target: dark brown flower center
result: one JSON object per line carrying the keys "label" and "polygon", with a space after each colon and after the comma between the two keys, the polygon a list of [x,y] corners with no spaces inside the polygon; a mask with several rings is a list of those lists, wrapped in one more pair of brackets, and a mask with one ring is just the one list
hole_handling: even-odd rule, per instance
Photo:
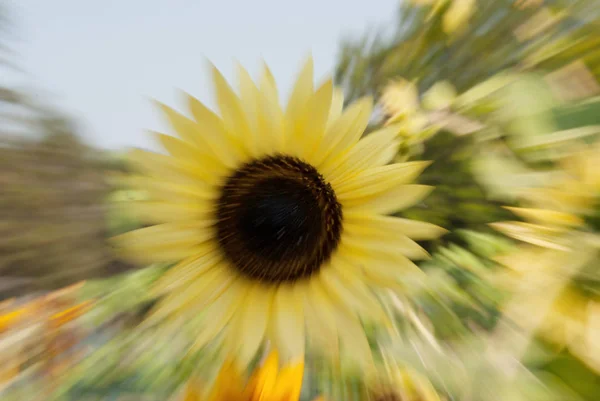
{"label": "dark brown flower center", "polygon": [[319,270],[322,265],[329,260],[339,242],[342,231],[342,209],[332,188],[314,167],[296,158],[282,155],[274,155],[250,162],[240,167],[227,180],[222,189],[218,204],[216,226],[220,245],[227,258],[240,273],[250,278],[273,283],[289,282],[308,277]]}

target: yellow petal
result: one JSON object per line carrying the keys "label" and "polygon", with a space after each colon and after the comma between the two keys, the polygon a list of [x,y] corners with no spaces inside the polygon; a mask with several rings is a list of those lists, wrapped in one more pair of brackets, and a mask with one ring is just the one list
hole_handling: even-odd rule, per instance
{"label": "yellow petal", "polygon": [[330,105],[329,116],[328,121],[326,127],[326,132],[329,132],[332,126],[342,114],[343,108],[344,97],[343,92],[340,88],[334,88],[332,96],[331,107]]}
{"label": "yellow petal", "polygon": [[200,244],[212,238],[212,229],[195,227],[187,223],[168,223],[135,230],[115,237],[111,239],[112,244],[116,247],[116,251],[129,259],[143,263],[150,262],[171,262],[180,260],[192,255],[201,250]]}
{"label": "yellow petal", "polygon": [[272,322],[274,326],[271,331],[278,349],[285,361],[296,360],[303,357],[304,353],[305,343],[304,326],[305,328],[303,304],[301,298],[293,291],[292,287],[285,285],[281,285],[277,290],[273,307],[273,318]]}
{"label": "yellow petal", "polygon": [[295,136],[292,138],[293,142],[298,149],[296,150],[302,158],[311,162],[310,158],[315,152],[323,139],[332,98],[333,82],[329,80],[318,88],[314,95],[309,100],[305,109],[305,113],[300,116],[300,121],[297,121],[293,131]]}
{"label": "yellow petal", "polygon": [[266,87],[266,89],[262,89],[258,95],[259,105],[259,130],[263,137],[263,149],[275,153],[284,151],[286,144],[289,140],[286,132],[283,112],[277,100],[277,91],[269,79],[265,78],[262,87]]}
{"label": "yellow petal", "polygon": [[[332,297],[345,307],[348,313],[356,313],[360,316],[376,320],[383,318],[384,314],[384,310],[373,294],[364,282],[344,268],[344,266],[339,266],[338,269],[328,268],[322,269],[320,276],[324,288],[326,288]],[[334,263],[344,263],[338,257]],[[344,270],[344,274],[340,273]]]}
{"label": "yellow petal", "polygon": [[279,356],[276,350],[272,350],[269,354],[261,367],[257,369],[249,380],[248,387],[251,391],[251,401],[259,401],[266,400],[271,393],[276,383],[279,369]]}
{"label": "yellow petal", "polygon": [[207,149],[202,150],[174,137],[160,133],[154,133],[161,144],[172,156],[185,160],[188,164],[199,166],[198,174],[204,180],[211,183],[219,182],[220,176],[226,175],[228,168]]}
{"label": "yellow petal", "polygon": [[269,99],[269,103],[279,104],[279,99],[276,82],[274,78],[272,73],[266,63],[263,63],[263,70],[260,81],[260,89],[263,94]]}
{"label": "yellow petal", "polygon": [[578,226],[583,224],[583,220],[577,216],[569,213],[560,212],[552,210],[527,208],[509,207],[505,208],[523,218],[539,224],[548,224],[562,226]]}
{"label": "yellow petal", "polygon": [[362,198],[361,203],[357,200],[353,206],[351,211],[368,211],[372,213],[389,214],[403,210],[416,204],[428,195],[433,189],[433,187],[422,185],[403,185],[376,196]]}
{"label": "yellow petal", "polygon": [[565,251],[570,249],[561,243],[560,242],[559,235],[565,232],[565,229],[554,228],[546,226],[519,222],[500,222],[489,224],[495,229],[513,238],[542,247]]}
{"label": "yellow petal", "polygon": [[220,72],[213,65],[212,70],[213,80],[215,87],[217,101],[222,119],[226,130],[232,145],[241,149],[246,153],[252,155],[256,154],[254,147],[257,140],[253,135],[254,134],[250,129],[239,99]]}
{"label": "yellow petal", "polygon": [[344,241],[349,246],[355,247],[369,253],[377,253],[382,256],[388,257],[392,260],[400,254],[412,260],[422,260],[431,258],[429,254],[426,250],[403,234],[397,233],[393,236],[387,237],[381,233],[364,233],[362,234],[348,234]]}
{"label": "yellow petal", "polygon": [[132,204],[130,214],[143,222],[156,224],[172,222],[188,222],[197,221],[199,227],[208,227],[215,223],[213,211],[200,203],[181,203],[159,202],[136,202]]}
{"label": "yellow petal", "polygon": [[339,183],[366,169],[384,165],[390,162],[397,153],[399,142],[397,138],[398,132],[397,126],[392,125],[372,133],[360,140],[349,152],[326,161],[319,169],[332,183]]}
{"label": "yellow petal", "polygon": [[298,401],[301,392],[304,366],[303,360],[299,362],[291,365],[285,366],[280,372],[278,378],[272,391],[267,398],[268,400],[294,401]]}
{"label": "yellow petal", "polygon": [[183,260],[171,268],[164,274],[160,278],[154,287],[153,290],[156,295],[161,295],[175,290],[179,287],[188,284],[202,275],[208,270],[217,265],[221,260],[221,256],[219,252],[213,244],[205,244],[202,252]]}
{"label": "yellow petal", "polygon": [[337,312],[331,299],[325,292],[322,285],[316,280],[311,280],[302,290],[302,294],[304,298],[304,303],[307,337],[318,345],[319,350],[328,354],[331,358],[335,358],[338,354],[339,350],[338,334],[336,322],[336,316]]}
{"label": "yellow petal", "polygon": [[156,310],[148,319],[151,320],[161,320],[172,314],[175,314],[183,310],[193,310],[200,311],[204,309],[211,303],[223,295],[231,286],[235,280],[235,276],[223,270],[222,265],[213,265],[203,274],[196,279],[188,281],[187,285],[181,286],[167,295]]}
{"label": "yellow petal", "polygon": [[360,247],[347,245],[342,243],[340,251],[345,255],[347,261],[359,267],[371,283],[384,287],[395,289],[402,288],[405,283],[404,279],[408,277],[413,278],[419,276],[424,277],[423,271],[405,256],[399,253],[392,255],[381,255],[364,249]]}
{"label": "yellow petal", "polygon": [[188,143],[203,146],[204,144],[197,125],[190,119],[170,107],[159,102],[156,102],[158,106],[164,114],[169,122],[175,130],[179,137]]}
{"label": "yellow petal", "polygon": [[182,185],[186,185],[193,186],[197,185],[201,187],[205,185],[201,174],[196,166],[191,165],[183,160],[153,152],[135,149],[128,152],[128,159],[132,162],[133,166],[137,168],[141,171],[153,177],[158,177],[165,180]]}
{"label": "yellow petal", "polygon": [[127,246],[133,247],[137,249],[141,249],[165,246],[193,246],[204,242],[212,238],[213,234],[212,229],[200,228],[188,223],[167,223],[164,224],[147,227],[128,232],[124,234],[114,237],[115,242],[127,243]]}
{"label": "yellow petal", "polygon": [[448,230],[430,223],[391,216],[380,215],[351,210],[349,211],[344,211],[344,219],[346,223],[358,226],[362,226],[373,229],[380,228],[391,231],[402,233],[414,240],[424,240],[433,239],[445,234]]}
{"label": "yellow petal", "polygon": [[366,170],[342,182],[333,184],[336,195],[344,205],[345,203],[352,199],[375,195],[399,185],[409,184],[415,180],[431,162],[407,162],[377,167]]}
{"label": "yellow petal", "polygon": [[358,318],[350,316],[346,314],[337,314],[337,323],[339,326],[340,339],[343,355],[344,356],[342,360],[344,364],[354,365],[362,374],[367,375],[373,372],[373,357],[369,343],[363,326]]}
{"label": "yellow petal", "polygon": [[305,63],[300,73],[292,91],[285,113],[286,119],[290,124],[295,124],[303,113],[306,106],[313,93],[313,61],[311,56]]}
{"label": "yellow petal", "polygon": [[255,284],[248,290],[247,300],[239,314],[237,327],[235,335],[238,336],[242,332],[244,340],[241,345],[241,349],[236,353],[236,357],[241,366],[247,366],[254,357],[259,348],[263,342],[267,328],[268,321],[271,316],[271,312],[273,300],[273,288],[259,284]]}
{"label": "yellow petal", "polygon": [[238,64],[237,68],[239,81],[241,105],[244,111],[245,117],[252,136],[253,140],[257,140],[258,126],[258,117],[259,113],[258,108],[259,104],[258,93],[258,89],[252,79],[248,71]]}
{"label": "yellow petal", "polygon": [[373,104],[371,98],[363,98],[355,102],[346,109],[341,116],[333,122],[326,132],[321,146],[311,158],[316,167],[321,168],[321,164],[328,158],[335,159],[346,150],[355,145],[363,134],[371,115]]}
{"label": "yellow petal", "polygon": [[230,361],[226,361],[221,368],[213,385],[212,391],[208,398],[208,401],[221,401],[225,400],[242,401],[243,385],[242,375],[235,365],[235,364]]}
{"label": "yellow petal", "polygon": [[373,252],[394,255],[399,252],[413,260],[418,260],[428,258],[429,254],[420,246],[403,233],[391,230],[387,227],[383,226],[379,227],[368,227],[346,223],[344,226],[343,242],[351,246],[355,246]]}
{"label": "yellow petal", "polygon": [[164,179],[142,176],[131,175],[125,182],[131,188],[145,193],[148,199],[159,201],[179,203],[199,203],[203,200],[210,201],[216,198],[218,194],[218,188],[213,186],[209,186],[199,182],[177,183]]}
{"label": "yellow petal", "polygon": [[203,318],[204,326],[195,339],[190,351],[194,352],[200,349],[217,337],[222,330],[229,322],[233,316],[238,312],[241,305],[245,302],[245,297],[248,286],[241,280],[235,280],[228,289],[209,306],[205,309]]}
{"label": "yellow petal", "polygon": [[212,150],[216,157],[224,163],[228,167],[236,167],[243,156],[238,144],[232,143],[229,138],[224,124],[220,117],[209,109],[197,99],[187,94],[188,105],[193,116],[199,128],[199,134],[203,141],[205,146]]}

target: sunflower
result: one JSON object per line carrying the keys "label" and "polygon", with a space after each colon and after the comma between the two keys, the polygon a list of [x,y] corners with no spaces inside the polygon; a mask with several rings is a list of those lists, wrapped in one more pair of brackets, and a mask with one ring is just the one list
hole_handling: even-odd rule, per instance
{"label": "sunflower", "polygon": [[148,321],[155,323],[165,318],[203,315],[204,327],[195,345],[200,347],[219,336],[241,363],[249,363],[265,339],[269,339],[285,361],[303,356],[307,336],[322,350],[335,352],[341,344],[356,358],[371,352],[359,318],[387,319],[372,291],[372,287],[405,288],[408,278],[422,277],[419,268],[411,261],[429,256],[414,240],[438,237],[444,230],[431,224],[389,216],[419,202],[432,188],[411,183],[429,163],[422,161],[390,164],[398,149],[398,128],[392,124],[361,138],[372,113],[372,99],[364,98],[342,110],[343,97],[329,79],[314,89],[312,59],[303,67],[285,109],[281,109],[273,76],[266,66],[258,85],[240,67],[240,94],[236,94],[216,68],[212,68],[220,117],[194,98],[186,94],[192,120],[164,105],[160,105],[179,137],[156,134],[169,156],[135,149],[131,155],[143,174],[130,178],[133,187],[145,190],[151,200],[139,202],[135,206],[138,216],[153,225],[116,237],[117,252],[139,263],[178,262],[157,283],[156,293],[162,299]]}
{"label": "sunflower", "polygon": [[277,351],[272,351],[266,359],[263,365],[255,370],[245,385],[241,374],[234,364],[230,362],[225,363],[220,370],[214,383],[207,393],[197,378],[190,380],[186,385],[182,393],[175,400],[180,401],[199,401],[203,400],[214,401],[298,401],[301,391],[304,365],[302,361],[284,366],[280,371]]}

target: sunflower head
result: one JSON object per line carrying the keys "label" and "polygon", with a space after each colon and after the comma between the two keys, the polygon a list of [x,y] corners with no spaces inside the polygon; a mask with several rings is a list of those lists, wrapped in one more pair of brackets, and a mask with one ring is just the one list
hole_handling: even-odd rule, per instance
{"label": "sunflower head", "polygon": [[148,321],[151,325],[174,316],[201,317],[206,324],[196,342],[197,348],[217,339],[246,366],[267,338],[279,351],[283,360],[291,361],[303,357],[307,335],[323,351],[333,355],[344,349],[359,363],[371,363],[370,348],[361,323],[365,319],[383,321],[388,318],[371,289],[376,286],[404,289],[404,277],[423,274],[411,260],[429,256],[414,240],[433,238],[445,231],[433,225],[390,216],[420,201],[431,188],[411,183],[429,163],[413,162],[391,164],[400,144],[398,126],[390,125],[363,137],[372,112],[372,99],[361,99],[344,110],[342,92],[334,88],[331,79],[314,88],[312,60],[302,70],[285,107],[281,107],[273,76],[266,67],[258,83],[253,82],[247,72],[240,68],[240,88],[237,94],[215,68],[213,72],[219,115],[191,96],[185,95],[192,119],[164,105],[160,106],[179,137],[157,134],[168,155],[137,150],[131,154],[141,174],[130,177],[133,188],[145,193],[134,209],[150,226],[118,236],[114,241],[122,255],[140,263],[177,262],[159,281],[154,291],[162,298]]}

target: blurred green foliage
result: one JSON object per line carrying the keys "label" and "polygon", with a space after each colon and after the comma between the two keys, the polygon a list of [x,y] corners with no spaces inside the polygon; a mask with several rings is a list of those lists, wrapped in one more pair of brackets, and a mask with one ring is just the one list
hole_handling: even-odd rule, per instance
{"label": "blurred green foliage", "polygon": [[[517,7],[514,0],[478,0],[475,4],[476,10],[462,32],[450,35],[442,28],[444,13],[449,8],[449,2],[432,15],[432,6],[418,6],[408,1],[400,2],[393,26],[386,26],[359,39],[346,40],[341,43],[335,75],[336,83],[344,89],[347,102],[367,94],[379,99],[384,88],[391,80],[402,78],[416,82],[421,96],[437,82],[447,81],[461,93],[505,70],[519,72],[530,70],[545,72],[551,71],[583,58],[596,76],[600,75],[600,58],[596,57],[595,45],[600,39],[598,27],[600,10],[591,0],[571,1],[545,1],[542,7]],[[507,204],[488,197],[474,175],[473,164],[486,140],[468,135],[457,136],[443,129],[423,144],[423,150],[414,157],[434,162],[419,178],[422,183],[436,186],[434,191],[422,204],[404,213],[407,217],[432,222],[448,229],[452,234],[443,238],[442,242],[459,240],[453,233],[457,229],[488,231],[487,223],[504,220],[511,215],[500,206]],[[560,128],[594,124],[598,118],[593,104],[575,105],[570,103],[553,109],[553,116]],[[542,30],[543,34],[520,40],[519,29],[542,11],[549,10],[557,20]],[[480,109],[473,112],[488,114],[496,109],[479,102]],[[425,244],[430,251],[435,244]],[[561,12],[567,8],[566,16]]]}

